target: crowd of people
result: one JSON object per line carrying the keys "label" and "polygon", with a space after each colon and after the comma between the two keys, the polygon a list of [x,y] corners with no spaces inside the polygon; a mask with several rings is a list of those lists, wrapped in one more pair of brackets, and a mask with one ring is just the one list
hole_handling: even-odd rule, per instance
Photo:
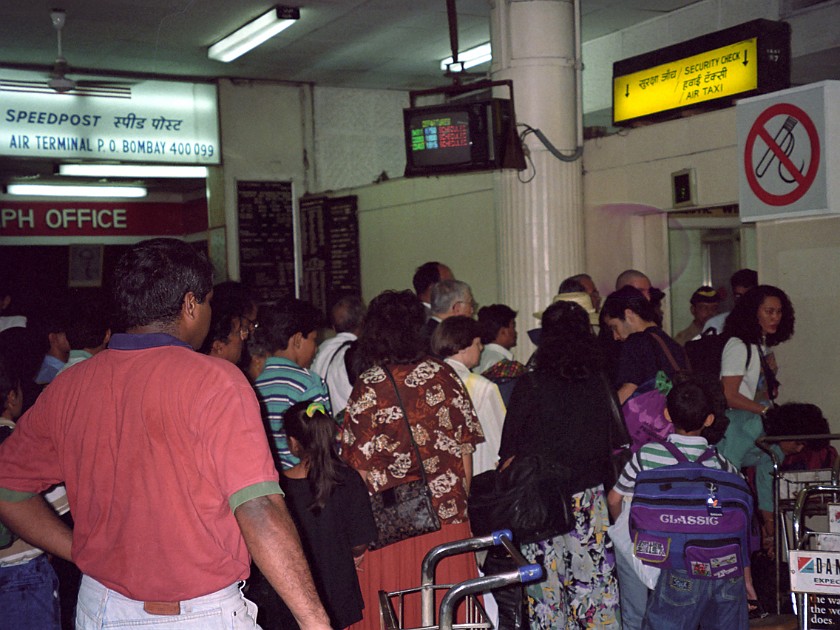
{"label": "crowd of people", "polygon": [[[617,478],[611,463],[623,440],[612,428],[619,406],[668,380],[667,415],[673,426],[667,440],[693,461],[715,442],[718,456],[703,465],[736,472],[753,468],[765,552],[775,549],[770,457],[754,445],[759,436],[826,433],[827,421],[813,404],[774,404],[780,388],[773,348],[794,335],[794,310],[787,295],[744,269],[733,276],[734,309],[719,316],[720,292],[704,285],[691,295],[692,324],[673,339],[662,329],[661,292],[638,270],[625,271],[603,303],[590,275],[568,277],[529,335],[538,348],[531,356],[515,361],[517,311],[505,304],[478,307],[469,286],[436,260],[417,267],[412,290],[386,290],[365,305],[359,296],[342,296],[325,315],[294,297],[265,305],[237,281],[213,285],[211,264],[190,246],[174,239],[153,239],[131,247],[114,270],[108,304],[89,294],[73,302],[67,318],[57,309],[42,320],[15,310],[13,292],[0,285],[0,523],[0,603],[10,627],[62,628],[100,628],[117,620],[141,627],[226,627],[379,629],[379,592],[417,587],[421,558],[435,545],[471,537],[467,504],[472,476],[504,467],[518,457],[535,454],[569,468],[573,526],[570,532],[521,545],[523,556],[545,568],[545,578],[496,601],[488,592],[483,602],[498,628],[584,628],[745,627],[751,610],[761,612],[751,571],[702,592],[677,570],[665,572],[652,590],[613,549],[608,528],[629,506],[638,473],[671,462],[660,443],[639,448]],[[378,534],[368,495],[425,478],[440,529],[374,549]],[[685,346],[712,322],[723,341],[719,372],[707,379],[692,374]],[[437,581],[454,584],[497,569],[464,554],[445,559],[437,569]],[[774,446],[779,457],[799,466],[833,458],[829,445],[793,441]],[[696,589],[691,620],[672,611],[675,590]],[[419,601],[406,600],[405,618],[419,626]]]}

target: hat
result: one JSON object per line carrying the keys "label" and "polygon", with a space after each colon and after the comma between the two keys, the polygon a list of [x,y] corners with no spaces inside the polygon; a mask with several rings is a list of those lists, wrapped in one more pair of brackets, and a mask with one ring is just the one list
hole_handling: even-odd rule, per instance
{"label": "hat", "polygon": [[[559,301],[566,301],[575,303],[582,307],[588,314],[591,325],[596,326],[600,323],[598,313],[594,308],[589,294],[585,292],[570,292],[568,293],[562,293],[555,296],[552,301],[553,304]],[[533,315],[538,319],[542,318],[542,312],[538,312]]]}
{"label": "hat", "polygon": [[721,298],[717,291],[713,287],[707,286],[701,286],[691,295],[690,302],[692,305],[700,303],[721,303]]}

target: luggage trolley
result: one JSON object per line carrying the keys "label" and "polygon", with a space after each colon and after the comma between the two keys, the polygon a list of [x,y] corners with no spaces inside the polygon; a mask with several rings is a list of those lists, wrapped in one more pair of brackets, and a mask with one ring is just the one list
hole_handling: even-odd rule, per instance
{"label": "luggage trolley", "polygon": [[[798,621],[800,630],[811,630],[818,628],[835,627],[840,617],[840,607],[835,605],[824,606],[823,601],[833,603],[836,598],[840,602],[840,575],[836,570],[840,565],[840,551],[807,551],[813,538],[820,533],[804,528],[804,522],[809,510],[809,502],[813,496],[831,494],[835,501],[840,497],[840,485],[833,483],[807,487],[798,493],[793,514],[792,526],[796,552],[792,555],[791,560],[796,562],[799,570],[812,576],[813,583],[809,584],[810,580],[803,580],[792,571],[792,586],[796,596]],[[822,583],[818,583],[815,578],[823,573]],[[819,566],[820,561],[825,568]],[[833,568],[826,565],[832,564]],[[827,613],[830,618],[825,618]]]}
{"label": "luggage trolley", "polygon": [[[423,559],[421,570],[421,586],[394,592],[379,591],[380,612],[383,630],[405,630],[403,608],[407,597],[421,597],[421,626],[410,630],[471,630],[492,629],[493,627],[476,595],[480,593],[515,584],[536,581],[543,577],[543,568],[536,564],[529,564],[512,541],[512,533],[508,530],[500,530],[486,536],[476,537],[439,545],[431,549]],[[517,570],[472,579],[457,584],[441,585],[433,583],[438,562],[446,557],[463,553],[472,552],[499,545],[503,545],[518,566]],[[453,617],[456,605],[466,597],[466,623],[454,623]],[[440,605],[438,619],[435,625],[435,593],[441,590],[447,591]]]}
{"label": "luggage trolley", "polygon": [[[839,440],[840,434],[832,434],[821,435],[761,437],[756,440],[756,445],[770,455],[773,466],[773,488],[775,533],[775,575],[776,591],[775,614],[780,614],[783,595],[780,585],[781,565],[788,560],[788,550],[798,549],[799,539],[795,531],[790,535],[786,515],[792,513],[795,517],[798,499],[803,490],[819,487],[840,487],[840,457],[835,463],[833,469],[820,469],[809,471],[781,471],[781,462],[770,446],[783,441],[796,441],[805,442],[819,440]],[[815,494],[825,495],[825,491],[806,495],[799,518],[800,528],[804,522],[804,517],[825,512],[825,501],[808,503],[807,498]]]}

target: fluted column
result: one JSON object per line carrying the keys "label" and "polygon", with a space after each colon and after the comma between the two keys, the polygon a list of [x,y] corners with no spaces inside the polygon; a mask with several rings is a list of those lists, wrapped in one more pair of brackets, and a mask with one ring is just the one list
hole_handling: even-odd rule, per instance
{"label": "fluted column", "polygon": [[[582,170],[581,160],[566,162],[555,157],[532,133],[526,137],[529,170],[520,172],[507,170],[498,172],[494,181],[500,252],[500,300],[519,311],[519,328],[523,331],[538,325],[532,314],[544,309],[555,295],[560,281],[567,276],[582,272],[585,258],[583,233]],[[540,130],[561,153],[571,155],[578,147],[575,6],[571,0],[492,0],[491,37],[493,49],[493,80],[513,80],[517,121]],[[525,361],[534,349],[526,335],[522,334],[516,356]]]}

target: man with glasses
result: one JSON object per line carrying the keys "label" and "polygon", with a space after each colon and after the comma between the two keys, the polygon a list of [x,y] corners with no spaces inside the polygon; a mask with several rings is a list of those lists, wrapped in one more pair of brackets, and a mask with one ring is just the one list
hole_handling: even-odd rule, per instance
{"label": "man with glasses", "polygon": [[432,334],[440,322],[452,316],[460,315],[472,317],[478,306],[474,299],[470,286],[466,282],[455,280],[442,280],[433,286],[431,292],[431,309],[432,315],[425,325],[423,330],[429,341]]}
{"label": "man with glasses", "polygon": [[[125,253],[114,270],[113,303],[121,333],[112,335],[108,348],[57,377],[22,418],[14,432],[0,446],[0,518],[10,529],[43,550],[76,564],[83,574],[77,605],[76,629],[90,630],[118,624],[133,627],[227,629],[256,627],[256,607],[240,591],[252,558],[293,612],[301,627],[328,630],[330,623],[321,605],[294,524],[285,505],[254,392],[240,371],[230,364],[196,353],[209,332],[213,294],[211,263],[186,242],[161,238],[140,242]],[[64,481],[75,525],[72,531],[54,515],[38,493]]]}

